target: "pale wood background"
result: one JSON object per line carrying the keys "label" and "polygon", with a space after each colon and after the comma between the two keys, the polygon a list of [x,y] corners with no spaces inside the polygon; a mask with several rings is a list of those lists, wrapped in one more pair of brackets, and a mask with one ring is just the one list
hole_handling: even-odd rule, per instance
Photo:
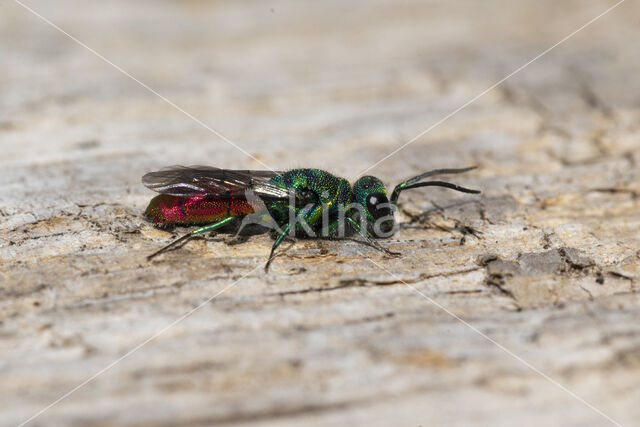
{"label": "pale wood background", "polygon": [[[263,167],[15,3],[0,2],[0,425],[17,425],[216,293],[214,300],[34,420],[31,425],[178,425],[244,424],[261,425],[574,425],[609,425],[609,421],[430,302],[428,297],[544,372],[618,422],[629,426],[640,422],[640,206],[639,202],[640,74],[638,3],[630,0],[371,171],[389,184],[431,168],[479,165],[479,170],[453,180],[485,191],[480,197],[437,190],[417,190],[402,196],[402,230],[383,244],[405,255],[394,260],[352,241],[302,241],[285,247],[266,276],[260,267],[272,243],[269,234],[239,239],[228,233],[196,240],[150,264],[144,258],[176,235],[152,228],[140,215],[153,194],[140,185],[140,175],[166,165],[202,163],[231,168]],[[351,178],[613,4],[606,0],[537,1],[233,1],[30,1],[28,5],[275,169],[317,166]],[[480,238],[462,234],[467,226],[481,231]]]}

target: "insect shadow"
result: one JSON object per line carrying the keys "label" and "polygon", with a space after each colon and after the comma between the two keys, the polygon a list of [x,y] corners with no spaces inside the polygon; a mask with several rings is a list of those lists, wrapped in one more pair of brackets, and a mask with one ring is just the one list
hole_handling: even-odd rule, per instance
{"label": "insect shadow", "polygon": [[[258,224],[243,224],[241,218],[238,218],[209,233],[205,233],[195,236],[188,240],[186,239],[173,245],[164,251],[165,253],[179,250],[190,240],[198,240],[216,242],[223,242],[230,247],[247,243],[252,237],[269,234],[273,240],[277,239],[279,235],[277,231],[269,227]],[[379,248],[368,241],[356,238],[360,234],[353,230],[346,229],[343,236],[332,236],[327,238],[328,240],[339,241],[349,241],[375,249]],[[294,243],[296,239],[308,241],[316,240],[316,237],[308,235],[304,233],[295,234],[295,239],[292,237],[285,237],[284,241]],[[176,233],[184,227],[177,225],[171,225],[171,226],[155,227],[168,232]],[[286,253],[293,245],[283,248],[282,254]]]}

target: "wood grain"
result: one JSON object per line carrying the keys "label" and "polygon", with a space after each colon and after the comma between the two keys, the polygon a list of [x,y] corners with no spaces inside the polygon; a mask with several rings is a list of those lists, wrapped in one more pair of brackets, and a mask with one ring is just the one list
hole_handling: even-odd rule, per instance
{"label": "wood grain", "polygon": [[[353,240],[287,242],[267,275],[261,270],[273,240],[268,234],[234,236],[233,229],[193,241],[149,263],[144,258],[182,232],[155,230],[141,215],[152,194],[139,183],[143,173],[172,164],[202,164],[247,170],[263,167],[205,127],[203,123],[272,168],[317,167],[351,179],[612,5],[612,1],[419,1],[229,2],[183,1],[93,2],[32,0],[28,5],[176,105],[172,106],[12,1],[0,3],[0,401],[0,425],[18,425],[122,356],[127,357],[31,421],[31,425],[464,425],[608,425],[611,419],[628,426],[640,420],[640,202],[640,96],[637,3],[626,2],[370,171],[390,186],[409,176],[434,168],[479,165],[478,170],[452,180],[484,191],[480,197],[435,189],[414,190],[401,196],[401,231],[381,244],[404,255],[394,260]],[[498,347],[498,343],[598,409],[594,410]],[[127,352],[164,331],[133,353]],[[197,311],[164,330],[196,307]]]}

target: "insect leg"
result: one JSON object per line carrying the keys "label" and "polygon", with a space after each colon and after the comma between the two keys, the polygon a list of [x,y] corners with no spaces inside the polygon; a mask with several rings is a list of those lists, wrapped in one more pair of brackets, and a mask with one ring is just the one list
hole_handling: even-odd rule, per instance
{"label": "insect leg", "polygon": [[270,255],[267,262],[265,266],[265,272],[267,272],[270,264],[274,257],[274,253],[277,248],[282,242],[286,236],[289,232],[290,226],[291,225],[287,224],[283,231],[278,237],[274,243],[272,247]]}
{"label": "insect leg", "polygon": [[147,260],[150,260],[154,257],[164,252],[170,248],[178,244],[183,241],[187,240],[192,237],[205,232],[216,229],[233,220],[236,217],[228,217],[216,223],[204,226],[186,234],[170,243],[164,247],[157,251],[147,257]]}
{"label": "insect leg", "polygon": [[[265,272],[267,272],[271,262],[274,257],[274,253],[276,249],[282,242],[290,230],[292,225],[296,228],[297,222],[289,222],[283,230],[276,240],[273,246],[268,260],[265,266]],[[303,217],[302,224],[308,226],[308,222],[309,218],[313,213],[313,206],[309,206],[300,213],[296,219],[296,221],[301,214]]]}
{"label": "insect leg", "polygon": [[393,256],[397,256],[401,255],[400,253],[391,251],[385,248],[381,245],[374,239],[370,235],[367,230],[361,227],[359,223],[350,217],[345,218],[351,225],[361,236],[367,240],[367,242],[377,249],[389,255]]}

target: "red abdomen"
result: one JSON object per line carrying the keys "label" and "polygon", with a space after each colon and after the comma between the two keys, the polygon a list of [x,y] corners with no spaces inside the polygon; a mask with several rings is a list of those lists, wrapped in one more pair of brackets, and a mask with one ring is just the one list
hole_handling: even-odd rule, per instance
{"label": "red abdomen", "polygon": [[214,198],[201,196],[187,197],[182,197],[162,194],[153,198],[150,202],[144,214],[156,224],[207,224],[215,222],[231,216],[240,216],[249,214],[254,212],[253,207],[243,198]]}

